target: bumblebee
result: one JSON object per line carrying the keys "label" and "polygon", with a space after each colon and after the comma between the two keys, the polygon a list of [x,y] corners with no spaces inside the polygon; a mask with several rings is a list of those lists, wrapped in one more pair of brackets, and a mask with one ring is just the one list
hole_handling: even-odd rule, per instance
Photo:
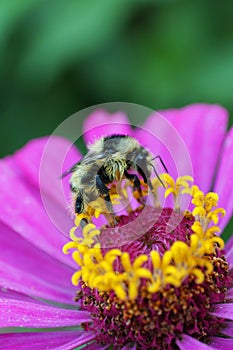
{"label": "bumblebee", "polygon": [[[153,190],[150,178],[153,170],[163,186],[163,184],[153,164],[154,158],[159,158],[166,171],[166,168],[160,156],[155,157],[135,139],[131,136],[115,134],[110,136],[102,137],[88,147],[88,152],[81,161],[75,164],[63,176],[72,173],[70,180],[70,185],[74,206],[74,210],[76,214],[87,214],[88,204],[102,197],[106,206],[107,211],[115,221],[108,185],[120,181],[124,178],[130,181],[134,191],[141,193],[141,187],[138,175],[142,177],[144,183],[148,185],[151,190]],[[131,173],[136,170],[137,174]]]}

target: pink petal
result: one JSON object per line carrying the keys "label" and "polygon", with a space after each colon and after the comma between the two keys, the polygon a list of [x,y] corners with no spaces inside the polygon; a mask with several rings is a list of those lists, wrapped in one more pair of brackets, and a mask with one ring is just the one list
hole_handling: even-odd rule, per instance
{"label": "pink petal", "polygon": [[95,334],[87,332],[80,332],[80,337],[75,340],[71,341],[70,342],[60,346],[55,349],[57,350],[72,350],[85,344],[95,339]]}
{"label": "pink petal", "polygon": [[26,272],[0,262],[0,283],[1,287],[9,289],[32,296],[42,298],[42,299],[54,301],[62,303],[68,303],[72,304],[73,299],[75,292],[73,289],[73,296],[72,293],[72,288],[70,289],[59,286],[54,285]]}
{"label": "pink petal", "polygon": [[93,343],[84,347],[83,348],[83,349],[88,350],[103,350],[107,349],[105,350],[109,349],[109,345],[103,346],[96,343]]}
{"label": "pink petal", "polygon": [[225,249],[226,253],[232,249],[233,247],[233,235],[231,235],[231,236],[227,241],[225,245],[224,251]]}
{"label": "pink petal", "polygon": [[49,349],[54,350],[65,350],[74,349],[74,347],[82,345],[92,340],[93,338],[93,334],[86,332],[79,331],[75,330],[75,331],[52,332],[24,333],[16,333],[0,334],[0,340],[1,348],[7,350],[17,349],[18,350],[31,350],[33,345],[33,350]]}
{"label": "pink petal", "polygon": [[[62,186],[62,182],[60,178],[63,172],[80,160],[82,156],[78,150],[73,146],[71,142],[63,138],[55,136],[51,136],[32,140],[29,142],[20,150],[14,155],[14,161],[17,163],[28,182],[29,182],[48,194],[64,208],[64,196]],[[65,190],[69,190],[69,188]]]}
{"label": "pink petal", "polygon": [[[141,144],[152,152],[155,156],[159,155],[162,159],[166,166],[170,175],[176,178],[179,176],[188,174],[192,176],[192,162],[187,149],[182,139],[176,129],[163,117],[159,113],[155,113],[147,119],[142,128],[137,128],[135,131],[135,135]],[[190,196],[183,196],[181,206],[183,210],[187,209],[190,203]],[[156,172],[164,174],[165,170],[158,159],[155,164]],[[174,204],[170,196],[166,201],[163,206],[170,206]]]}
{"label": "pink petal", "polygon": [[233,128],[231,128],[225,140],[218,173],[214,189],[214,191],[218,193],[219,197],[219,206],[225,208],[226,212],[225,218],[221,219],[220,226],[222,228],[224,228],[231,217],[233,212],[233,188],[232,184],[233,156]]}
{"label": "pink petal", "polygon": [[0,232],[3,232],[0,236],[0,246],[5,248],[1,250],[0,271],[0,286],[4,288],[9,288],[22,293],[56,301],[66,303],[71,303],[75,293],[75,288],[72,286],[70,281],[73,270],[67,266],[52,258],[47,254],[27,241],[0,222]]}
{"label": "pink petal", "polygon": [[214,346],[216,349],[221,350],[232,350],[233,348],[233,339],[226,338],[212,337],[211,340],[211,346]]}
{"label": "pink petal", "polygon": [[[69,259],[62,253],[62,247],[67,240],[52,223],[40,201],[36,197],[29,187],[24,183],[23,183],[9,164],[9,160],[2,160],[0,163],[0,170],[1,174],[0,181],[1,190],[0,195],[1,208],[0,215],[0,221],[10,228],[11,230],[16,232],[30,242],[55,258],[67,264],[69,263]],[[71,220],[67,220],[66,224],[68,233],[70,228],[73,226]],[[71,259],[70,264],[72,265]],[[14,187],[12,191],[12,186]]]}
{"label": "pink petal", "polygon": [[[141,128],[136,128],[135,133],[136,137],[144,147],[148,148],[155,156],[159,155],[164,162],[168,170],[169,174],[176,178],[177,176],[186,175],[192,175],[192,163],[190,158],[189,153],[181,137],[174,126],[165,118],[159,113],[153,113],[144,123]],[[165,171],[158,160],[156,164],[155,164],[157,171],[161,172]]]}
{"label": "pink petal", "polygon": [[14,291],[10,289],[5,288],[1,286],[0,289],[0,298],[14,299],[16,300],[34,302],[38,301],[40,303],[42,302],[38,299],[33,298],[27,295],[23,294],[19,292]]}
{"label": "pink petal", "polygon": [[233,303],[227,303],[225,304],[219,304],[215,305],[214,309],[211,313],[211,315],[221,318],[230,319],[228,320],[233,320]]}
{"label": "pink petal", "polygon": [[226,300],[228,301],[232,301],[233,297],[233,288],[232,288],[227,291]]}
{"label": "pink petal", "polygon": [[69,176],[68,176],[61,180],[61,175],[81,159],[81,155],[76,148],[72,145],[70,141],[60,137],[51,136],[33,140],[16,153],[13,158],[15,167],[14,166],[14,171],[17,166],[21,172],[21,178],[23,178],[28,186],[31,184],[38,190],[39,196],[42,200],[42,203],[46,210],[47,214],[52,222],[56,225],[63,234],[66,234],[70,223],[70,219],[67,208],[70,206],[71,198],[69,184]]}
{"label": "pink petal", "polygon": [[230,269],[233,268],[233,247],[230,248],[232,249],[227,250],[226,253],[226,257],[229,264],[229,267]]}
{"label": "pink petal", "polygon": [[[213,177],[218,158],[220,157],[221,146],[225,136],[228,117],[227,111],[222,107],[217,105],[195,104],[177,110],[161,111],[161,115],[165,117],[177,130],[187,146],[192,162],[195,183],[205,192],[209,190]],[[165,145],[176,148],[173,134],[167,134],[168,139]],[[174,151],[175,156],[175,163],[179,169],[180,165],[176,160],[176,159],[180,152],[180,157],[182,157],[183,149],[179,149]],[[160,131],[155,124],[153,130],[159,134]],[[162,128],[162,134],[165,141],[164,131]]]}
{"label": "pink petal", "polygon": [[176,340],[176,344],[179,346],[180,350],[212,350],[217,349],[210,346],[201,342],[194,338],[188,335],[184,334],[182,336],[182,340]]}
{"label": "pink petal", "polygon": [[233,337],[233,322],[224,322],[224,327],[221,331],[221,333],[223,333],[228,336]]}
{"label": "pink petal", "polygon": [[132,135],[132,130],[128,119],[124,112],[117,112],[111,114],[104,110],[99,109],[95,111],[85,119],[83,127],[84,134],[83,136],[86,143],[93,143],[97,139],[104,136],[115,134],[123,134]]}
{"label": "pink petal", "polygon": [[[222,107],[218,105],[196,104],[184,107],[182,113],[183,115],[183,123],[179,125],[178,130],[183,138],[188,148],[193,164],[195,183],[199,185],[201,189],[205,192],[209,190],[212,182],[214,173],[218,160],[221,155],[221,149],[226,132],[228,120],[228,112]],[[207,163],[209,167],[205,167]]]}
{"label": "pink petal", "polygon": [[125,346],[120,350],[136,350],[136,345],[132,346],[131,345],[127,345]]}
{"label": "pink petal", "polygon": [[2,298],[0,298],[0,305],[1,309],[0,318],[0,327],[4,328],[7,327],[18,327],[41,328],[47,328],[62,327],[77,326],[84,322],[90,322],[90,316],[88,312],[67,309],[63,309],[41,304],[17,300]]}

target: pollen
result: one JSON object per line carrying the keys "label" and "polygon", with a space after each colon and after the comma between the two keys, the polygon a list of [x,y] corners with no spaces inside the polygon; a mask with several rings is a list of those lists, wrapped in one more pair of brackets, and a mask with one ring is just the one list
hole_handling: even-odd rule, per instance
{"label": "pollen", "polygon": [[[153,189],[152,193],[157,206],[140,206],[129,213],[118,218],[117,230],[132,223],[129,236],[132,237],[132,226],[135,233],[135,239],[123,242],[121,246],[108,248],[103,244],[111,233],[115,234],[115,227],[106,227],[98,228],[92,223],[87,224],[82,230],[82,236],[75,233],[79,229],[82,218],[79,214],[75,220],[75,225],[70,232],[71,241],[64,246],[63,251],[66,255],[72,251],[72,257],[77,265],[77,271],[73,274],[72,283],[82,288],[76,298],[83,303],[83,308],[90,311],[93,316],[93,325],[85,325],[86,329],[102,329],[97,338],[102,343],[110,342],[111,336],[115,335],[118,340],[116,344],[123,346],[131,341],[137,343],[139,349],[147,349],[146,344],[142,342],[142,334],[146,334],[149,347],[160,348],[163,340],[170,336],[170,349],[173,348],[174,335],[184,331],[184,327],[195,327],[198,340],[210,332],[204,319],[212,320],[209,314],[209,303],[202,301],[202,295],[205,295],[205,300],[224,300],[226,285],[231,283],[228,274],[228,267],[224,255],[224,241],[217,235],[221,232],[218,223],[220,219],[225,213],[224,209],[218,207],[218,194],[211,192],[205,194],[194,184],[191,176],[184,176],[174,180],[169,174],[162,174],[161,178],[165,187],[156,179],[152,180]],[[162,190],[164,199],[172,194],[173,202],[173,208],[161,208],[160,198]],[[181,199],[183,195],[190,196],[190,210],[181,211]],[[125,202],[130,185],[128,181],[121,193]],[[138,225],[136,218],[146,230],[142,235],[137,236]],[[144,187],[141,195],[145,197],[148,193],[147,184],[141,183]],[[111,190],[111,195],[116,199],[117,185]],[[200,304],[198,311],[193,310],[193,303]],[[96,204],[95,209],[101,211],[101,206]],[[154,223],[148,227],[148,223],[154,218]],[[133,195],[137,200],[137,196],[132,189]],[[221,284],[225,277],[225,285]],[[199,311],[199,320],[196,319]],[[96,217],[95,213],[89,213]]]}

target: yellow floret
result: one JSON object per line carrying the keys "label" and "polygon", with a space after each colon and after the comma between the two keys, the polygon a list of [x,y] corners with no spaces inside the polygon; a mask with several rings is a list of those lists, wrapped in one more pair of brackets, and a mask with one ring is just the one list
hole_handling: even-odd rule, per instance
{"label": "yellow floret", "polygon": [[[213,265],[209,258],[216,251],[216,247],[224,249],[224,241],[216,235],[221,231],[217,225],[219,217],[225,215],[224,209],[218,207],[218,195],[212,191],[205,195],[196,185],[191,186],[188,184],[194,180],[189,176],[181,176],[175,181],[169,174],[162,174],[161,178],[165,185],[164,198],[172,193],[174,200],[174,210],[180,210],[180,195],[185,194],[191,194],[191,202],[194,206],[192,212],[185,211],[185,217],[196,218],[191,228],[194,234],[191,234],[187,243],[180,241],[174,242],[169,249],[162,256],[156,251],[151,251],[149,256],[142,254],[133,259],[128,252],[123,252],[119,249],[111,249],[104,254],[100,243],[97,243],[97,238],[102,232],[92,223],[87,224],[82,230],[82,234],[79,238],[75,233],[83,218],[89,222],[91,217],[100,215],[106,208],[102,198],[91,203],[88,207],[87,214],[81,214],[76,217],[74,226],[70,231],[70,237],[72,241],[64,245],[63,251],[66,255],[73,249],[72,258],[80,268],[72,275],[72,283],[76,285],[81,281],[91,288],[107,292],[113,291],[120,300],[128,299],[135,300],[139,293],[143,283],[148,292],[152,294],[162,290],[169,284],[179,288],[185,279],[193,276],[197,284],[203,283],[207,275],[213,273]],[[152,181],[154,197],[158,199],[158,188],[163,186],[157,178]],[[110,195],[112,201],[118,199],[117,186],[113,184]],[[141,182],[143,189],[142,196],[147,195],[147,185]],[[125,186],[121,191],[125,199],[127,195],[127,181]],[[134,192],[137,198],[138,193]]]}
{"label": "yellow floret", "polygon": [[166,174],[161,175],[161,176],[164,181],[167,188],[164,195],[166,199],[171,193],[173,195],[174,203],[174,210],[179,212],[180,208],[180,195],[184,193],[190,193],[191,191],[190,185],[189,182],[193,182],[193,178],[190,176],[184,176],[178,177],[176,181],[168,174]]}

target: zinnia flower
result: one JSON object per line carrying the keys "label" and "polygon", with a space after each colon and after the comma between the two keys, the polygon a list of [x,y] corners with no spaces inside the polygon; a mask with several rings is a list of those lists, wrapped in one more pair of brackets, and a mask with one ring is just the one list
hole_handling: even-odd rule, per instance
{"label": "zinnia flower", "polygon": [[[128,134],[135,137],[155,155],[160,155],[169,170],[169,174],[160,175],[165,189],[157,179],[153,179],[155,206],[135,207],[128,215],[119,216],[117,227],[96,228],[93,224],[85,225],[81,237],[79,227],[82,215],[76,216],[75,227],[68,215],[59,177],[61,171],[58,159],[64,159],[63,171],[81,159],[81,154],[64,139],[58,137],[44,138],[31,141],[22,149],[1,161],[1,201],[0,222],[1,226],[0,285],[0,349],[73,349],[80,346],[84,349],[199,349],[231,349],[233,345],[233,321],[232,284],[233,240],[229,240],[225,247],[223,240],[219,237],[231,216],[233,208],[233,190],[231,181],[233,165],[233,129],[226,133],[227,113],[222,107],[201,104],[162,112],[164,119],[152,114],[141,128],[132,129],[125,115],[121,112],[110,115],[106,112],[98,110],[88,117],[84,124],[84,139],[89,143],[98,137],[114,134]],[[49,141],[51,146],[46,153],[46,169],[40,175],[40,164]],[[172,125],[184,140],[188,152],[183,152],[182,144],[174,135]],[[187,197],[191,200],[190,210],[182,213],[183,201],[187,204]],[[68,178],[64,178],[63,185],[67,199],[69,190]],[[189,153],[193,169],[193,175],[187,161]],[[168,198],[162,208],[161,201],[163,197]],[[70,242],[61,232],[71,235]],[[152,135],[161,135],[161,143]],[[169,153],[162,144],[165,139]],[[97,216],[98,209],[91,213]],[[128,195],[126,190],[124,194],[126,200]],[[167,119],[170,124],[162,123]]]}

